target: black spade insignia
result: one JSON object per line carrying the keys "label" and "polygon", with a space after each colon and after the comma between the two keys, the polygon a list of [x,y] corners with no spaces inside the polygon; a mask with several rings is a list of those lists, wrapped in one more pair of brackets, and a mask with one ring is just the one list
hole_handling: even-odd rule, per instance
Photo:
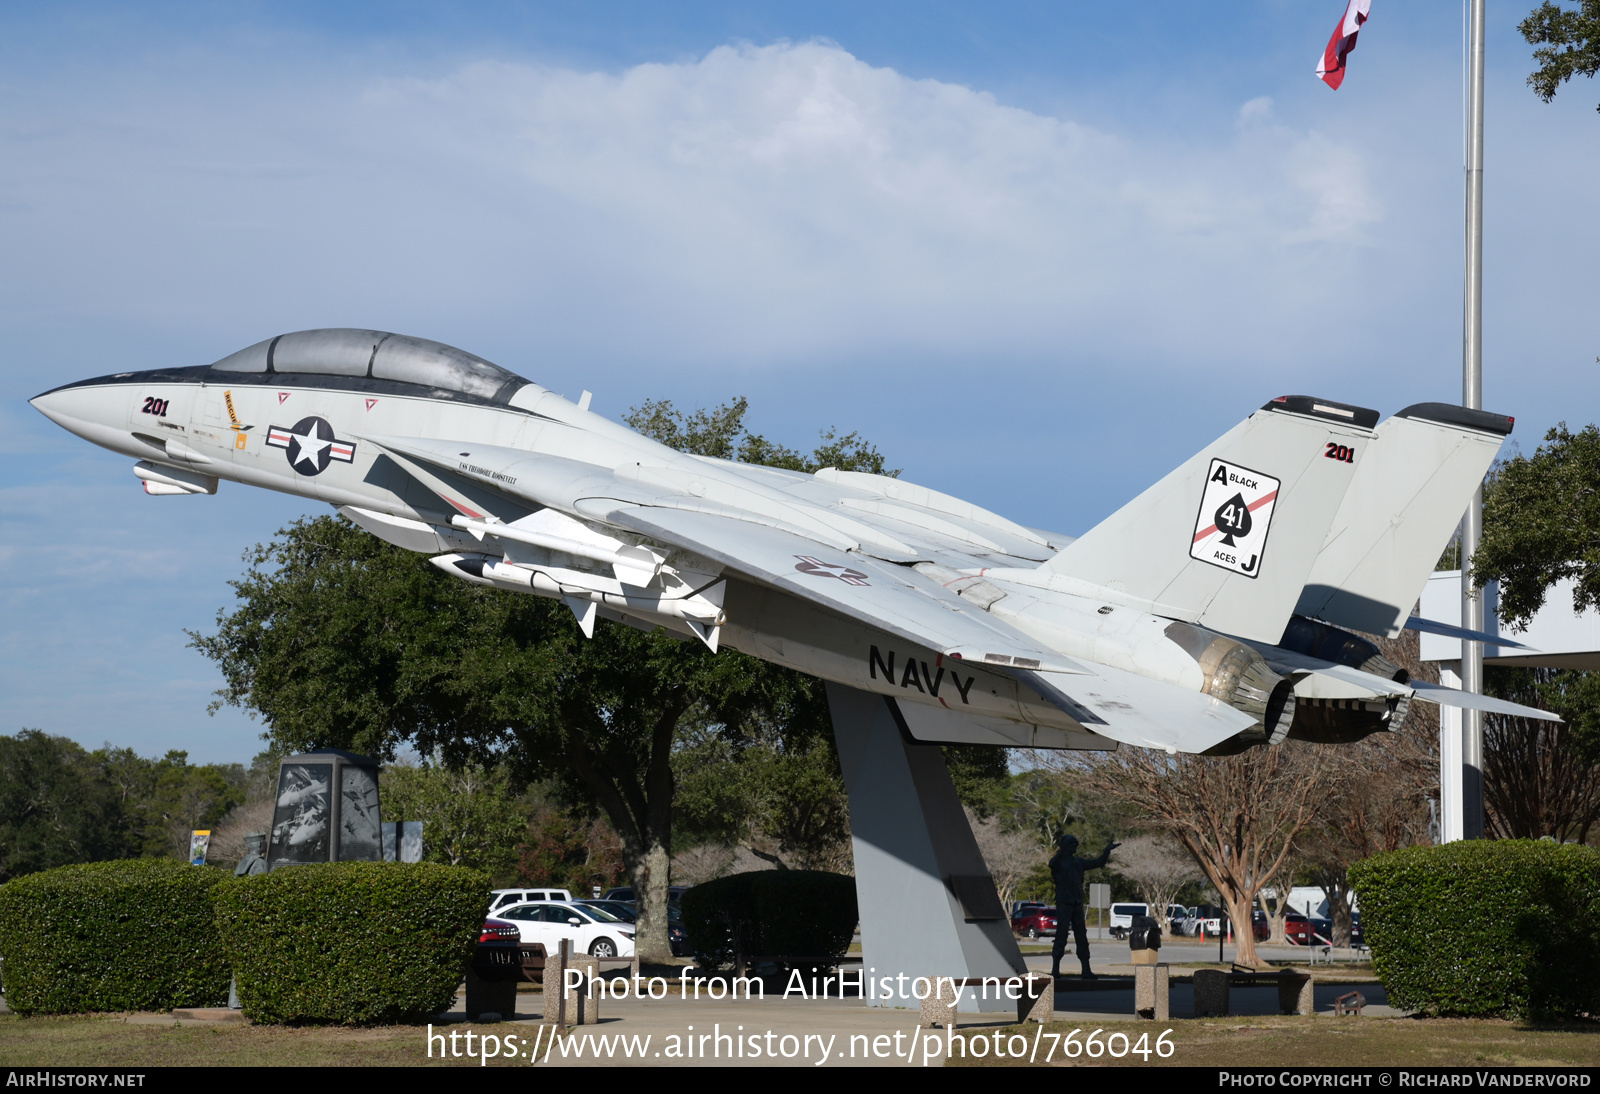
{"label": "black spade insignia", "polygon": [[1242,494],[1236,493],[1233,497],[1218,508],[1215,514],[1216,528],[1224,533],[1222,543],[1228,546],[1237,546],[1233,536],[1247,536],[1252,528],[1253,520]]}

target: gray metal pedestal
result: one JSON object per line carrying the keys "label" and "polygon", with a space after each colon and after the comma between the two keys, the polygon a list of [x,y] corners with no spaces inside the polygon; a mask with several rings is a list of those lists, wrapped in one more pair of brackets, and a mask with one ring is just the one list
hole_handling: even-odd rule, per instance
{"label": "gray metal pedestal", "polygon": [[[1027,975],[1024,962],[937,745],[915,743],[904,730],[891,699],[828,682],[827,694],[849,802],[863,950],[863,966],[869,979],[895,978],[889,999],[880,991],[863,993],[869,1005],[916,1008],[919,1004],[911,995],[914,978],[940,976],[965,979]],[[986,1000],[979,988],[966,988],[961,1010],[1016,1011],[1016,1002],[991,989]]]}

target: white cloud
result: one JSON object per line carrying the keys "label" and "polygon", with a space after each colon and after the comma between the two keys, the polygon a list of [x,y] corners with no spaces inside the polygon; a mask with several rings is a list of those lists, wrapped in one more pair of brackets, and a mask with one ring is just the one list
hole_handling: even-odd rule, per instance
{"label": "white cloud", "polygon": [[[365,98],[368,121],[482,174],[511,216],[547,216],[549,196],[583,212],[578,232],[548,219],[540,229],[547,253],[597,279],[611,266],[646,330],[665,328],[708,351],[782,360],[873,341],[1030,354],[1066,338],[1175,347],[1229,313],[1228,300],[1269,296],[1302,245],[1352,246],[1381,212],[1367,193],[1362,152],[1318,135],[1258,124],[1226,148],[1149,141],[1008,107],[983,92],[872,67],[830,44],[719,48],[693,64],[643,65],[614,76],[502,63],[473,64],[442,80],[388,82]],[[1154,294],[1175,312],[1171,322],[1129,330]],[[1265,121],[1271,101],[1255,100],[1241,115]]]}
{"label": "white cloud", "polygon": [[1250,128],[1270,121],[1273,110],[1273,99],[1269,96],[1258,96],[1247,101],[1240,108],[1237,120],[1238,127],[1242,129]]}
{"label": "white cloud", "polygon": [[59,116],[20,121],[0,143],[29,153],[0,176],[20,200],[0,217],[35,260],[11,273],[16,298],[70,296],[114,315],[263,334],[262,315],[282,315],[287,326],[478,313],[510,316],[547,343],[598,354],[770,364],[893,349],[950,360],[1053,359],[1064,345],[1191,360],[1197,340],[1232,358],[1261,353],[1309,315],[1294,288],[1308,253],[1361,247],[1384,211],[1372,197],[1362,148],[1275,122],[1268,98],[1245,103],[1233,139],[1139,135],[1012,108],[983,92],[874,67],[827,43],[718,48],[696,62],[639,65],[614,75],[511,62],[469,63],[440,78],[285,79],[264,86],[236,80],[214,97],[178,87],[143,88],[89,120],[56,103]]}

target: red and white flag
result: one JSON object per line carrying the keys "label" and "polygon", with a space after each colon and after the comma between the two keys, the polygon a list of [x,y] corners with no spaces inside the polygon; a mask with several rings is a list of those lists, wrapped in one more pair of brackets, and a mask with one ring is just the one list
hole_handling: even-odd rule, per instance
{"label": "red and white flag", "polygon": [[1317,66],[1316,75],[1332,89],[1339,89],[1344,78],[1347,55],[1355,48],[1359,29],[1368,20],[1371,0],[1349,0],[1346,11],[1335,29]]}

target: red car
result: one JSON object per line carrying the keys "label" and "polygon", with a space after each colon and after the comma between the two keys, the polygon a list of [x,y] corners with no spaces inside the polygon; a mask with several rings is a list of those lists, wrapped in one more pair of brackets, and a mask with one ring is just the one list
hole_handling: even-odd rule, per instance
{"label": "red car", "polygon": [[[1293,945],[1330,945],[1333,928],[1330,920],[1319,917],[1308,917],[1296,911],[1289,911],[1286,916],[1285,927],[1286,940]],[[1353,937],[1352,942],[1360,944],[1360,937]],[[1354,936],[1360,932],[1353,931]]]}
{"label": "red car", "polygon": [[1056,911],[1055,907],[1036,907],[1023,909],[1020,915],[1013,917],[1011,923],[1013,932],[1035,940],[1043,935],[1055,935],[1057,928]]}

